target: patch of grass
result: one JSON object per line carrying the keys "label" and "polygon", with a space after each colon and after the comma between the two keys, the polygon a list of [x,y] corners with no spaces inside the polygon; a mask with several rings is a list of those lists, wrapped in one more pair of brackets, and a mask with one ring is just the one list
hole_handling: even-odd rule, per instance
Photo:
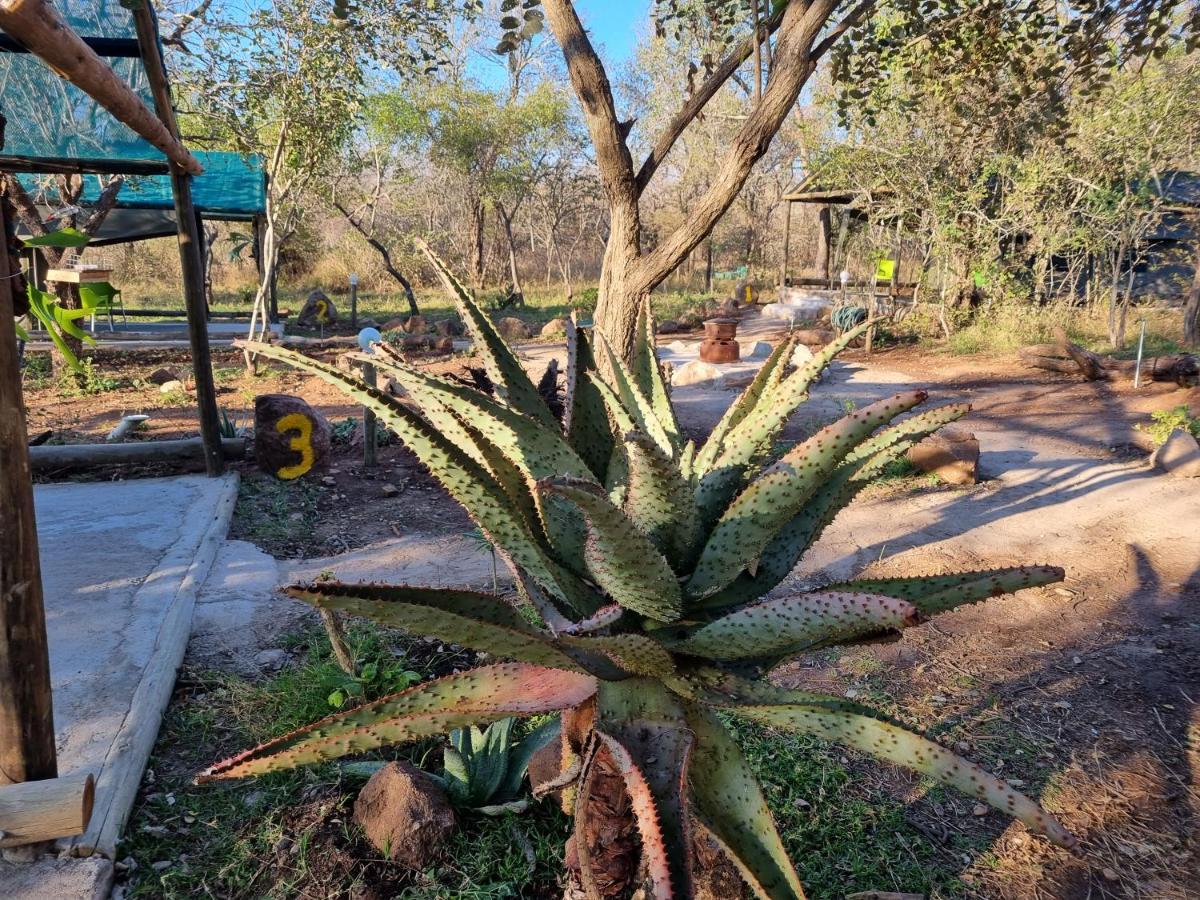
{"label": "patch of grass", "polygon": [[315,523],[319,486],[310,479],[283,481],[261,473],[241,478],[232,529],[234,538],[247,540],[262,545],[290,539],[300,530],[311,527]]}
{"label": "patch of grass", "polygon": [[73,372],[64,369],[59,382],[59,388],[63,397],[89,396],[118,390],[127,387],[129,383],[125,380],[104,374],[97,370],[92,360],[88,358],[81,361],[81,371]]}
{"label": "patch of grass", "polygon": [[[350,823],[350,806],[365,777],[335,762],[246,780],[195,786],[191,776],[220,758],[329,714],[328,696],[346,681],[320,629],[291,636],[284,644],[303,655],[300,663],[261,683],[222,673],[201,674],[188,679],[166,715],[142,791],[117,856],[133,862],[128,896],[134,898],[235,897],[290,898],[298,896],[349,897],[362,881],[409,886],[402,896],[416,898],[553,896],[569,824],[552,802],[537,803],[526,816],[493,818],[463,814],[463,828],[452,838],[442,862],[428,872],[411,874],[378,858]],[[416,672],[427,678],[468,664],[461,651],[406,639],[368,624],[354,623],[346,635],[358,662],[378,673]],[[360,756],[375,760],[399,759],[435,764],[440,738]],[[365,701],[392,692],[403,685],[381,676],[363,683]]]}
{"label": "patch of grass", "polygon": [[957,878],[958,867],[934,851],[923,836],[906,819],[904,805],[857,782],[837,749],[810,738],[792,735],[730,719],[745,754],[759,776],[786,847],[797,867],[809,898],[841,898],[850,892],[874,890],[918,893],[939,897],[959,896],[964,888]]}

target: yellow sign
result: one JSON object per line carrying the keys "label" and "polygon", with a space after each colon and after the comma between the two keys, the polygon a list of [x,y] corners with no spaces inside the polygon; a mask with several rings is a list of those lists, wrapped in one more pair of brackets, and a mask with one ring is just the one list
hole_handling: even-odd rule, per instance
{"label": "yellow sign", "polygon": [[894,275],[895,269],[895,260],[885,258],[878,262],[875,276],[877,281],[891,281]]}
{"label": "yellow sign", "polygon": [[281,434],[295,433],[289,444],[289,448],[299,453],[301,457],[300,462],[294,465],[282,467],[276,473],[279,478],[289,480],[297,478],[308,472],[314,464],[315,456],[311,440],[313,424],[309,417],[301,413],[291,413],[280,418],[275,425],[276,431]]}

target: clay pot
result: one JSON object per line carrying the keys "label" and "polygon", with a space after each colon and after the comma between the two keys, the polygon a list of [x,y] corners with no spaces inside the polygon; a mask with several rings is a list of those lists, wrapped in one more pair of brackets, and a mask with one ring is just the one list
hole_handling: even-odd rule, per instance
{"label": "clay pot", "polygon": [[739,320],[731,318],[713,318],[704,322],[706,340],[715,341],[730,341],[735,339]]}

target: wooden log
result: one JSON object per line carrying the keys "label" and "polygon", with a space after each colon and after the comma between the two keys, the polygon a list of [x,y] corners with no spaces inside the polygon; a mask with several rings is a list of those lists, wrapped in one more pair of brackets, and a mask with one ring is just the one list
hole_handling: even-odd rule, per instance
{"label": "wooden log", "polygon": [[[205,459],[205,445],[199,437],[179,440],[151,441],[110,444],[43,445],[29,448],[30,460],[35,471],[143,463],[203,463]],[[222,452],[225,459],[244,459],[246,454],[246,439],[241,437],[221,439]]]}
{"label": "wooden log", "polygon": [[1062,351],[1075,362],[1084,378],[1090,381],[1101,380],[1107,377],[1100,357],[1070,341],[1064,329],[1060,327],[1055,329],[1055,337]]}
{"label": "wooden log", "polygon": [[43,780],[0,786],[0,849],[77,835],[86,830],[91,818],[94,799],[94,779],[91,773],[76,774]]}
{"label": "wooden log", "polygon": [[192,174],[203,174],[203,167],[171,133],[164,122],[149,109],[127,83],[70,28],[49,0],[0,0],[0,28],[45,62],[58,74],[85,92],[117,119],[160,150],[179,167]]}
{"label": "wooden log", "polygon": [[10,233],[11,209],[7,195],[0,198],[0,784],[52,778],[57,775],[50,675],[39,551],[26,425],[14,323],[14,275],[20,273],[7,249],[14,245]]}

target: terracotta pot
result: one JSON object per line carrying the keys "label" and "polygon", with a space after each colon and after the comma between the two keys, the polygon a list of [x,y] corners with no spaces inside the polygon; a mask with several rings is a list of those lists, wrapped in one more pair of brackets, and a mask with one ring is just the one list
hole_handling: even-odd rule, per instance
{"label": "terracotta pot", "polygon": [[729,341],[735,339],[739,320],[732,318],[714,318],[704,322],[706,340],[717,341]]}

